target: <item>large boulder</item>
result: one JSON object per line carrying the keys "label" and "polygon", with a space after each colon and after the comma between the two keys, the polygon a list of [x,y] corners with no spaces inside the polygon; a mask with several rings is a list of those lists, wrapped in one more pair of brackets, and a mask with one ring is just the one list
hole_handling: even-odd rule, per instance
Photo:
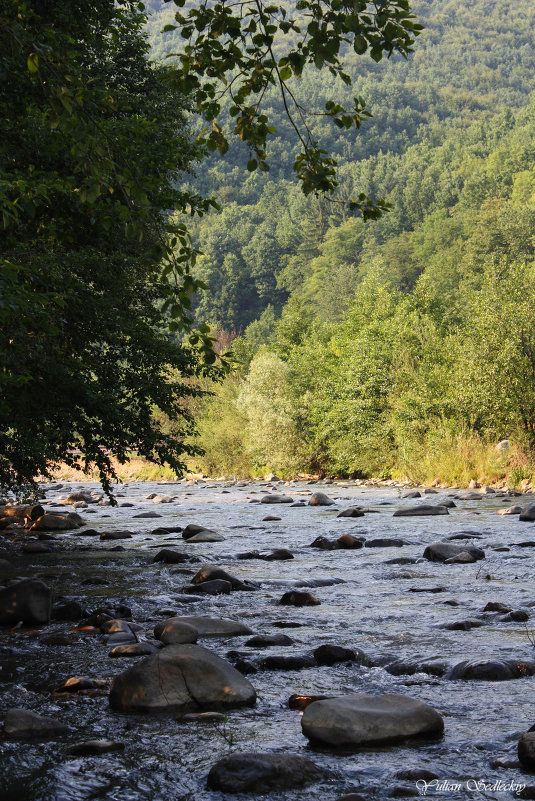
{"label": "large boulder", "polygon": [[306,707],[301,721],[303,732],[311,741],[337,747],[355,747],[394,742],[407,738],[428,735],[438,735],[443,732],[444,724],[442,716],[429,705],[403,695],[393,694],[378,696],[363,694],[356,694],[315,702]]}
{"label": "large boulder", "polygon": [[395,511],[393,517],[410,516],[422,516],[445,515],[449,514],[448,510],[444,505],[420,504],[415,506],[402,508]]}
{"label": "large boulder", "polygon": [[154,633],[156,637],[161,637],[162,633],[171,624],[185,623],[193,627],[198,633],[199,637],[219,637],[223,638],[236,636],[249,635],[253,633],[249,627],[242,623],[230,619],[222,618],[215,618],[200,616],[178,616],[159,622],[154,629]]}
{"label": "large boulder", "polygon": [[213,790],[217,790],[228,793],[259,792],[277,791],[301,786],[321,779],[324,774],[313,762],[302,756],[284,753],[271,754],[253,753],[237,753],[226,757],[215,764],[211,769],[208,776],[208,787]]}
{"label": "large boulder", "polygon": [[36,579],[27,579],[16,583],[0,590],[0,625],[13,625],[21,621],[25,624],[36,625],[43,625],[49,622],[51,613],[52,591],[44,582]]}
{"label": "large boulder", "polygon": [[430,561],[437,562],[445,562],[453,559],[461,554],[467,554],[475,560],[480,560],[485,558],[485,552],[481,549],[475,546],[464,544],[460,544],[440,542],[436,542],[426,547],[423,554],[424,558]]}
{"label": "large boulder", "polygon": [[230,663],[206,649],[192,644],[179,645],[169,645],[158,652],[141,660],[113,680],[109,698],[111,707],[118,711],[139,713],[184,712],[206,708],[211,709],[222,709],[254,705],[256,698],[256,693],[252,685]]}

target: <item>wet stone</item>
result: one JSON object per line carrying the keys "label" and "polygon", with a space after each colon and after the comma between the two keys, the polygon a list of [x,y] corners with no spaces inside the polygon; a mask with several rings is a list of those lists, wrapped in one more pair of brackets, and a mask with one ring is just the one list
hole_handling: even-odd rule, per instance
{"label": "wet stone", "polygon": [[131,644],[124,644],[115,646],[108,654],[109,657],[114,658],[132,658],[140,656],[150,655],[158,650],[157,646],[147,642],[138,642]]}
{"label": "wet stone", "polygon": [[326,774],[306,757],[284,753],[270,754],[249,752],[232,754],[216,763],[211,769],[208,776],[208,787],[213,790],[229,793],[260,792],[276,791],[299,787],[320,780]]}
{"label": "wet stone", "polygon": [[274,670],[289,671],[317,667],[316,659],[310,654],[301,654],[299,655],[272,655],[264,657],[260,662],[260,667],[265,670]]}
{"label": "wet stone", "polygon": [[340,662],[355,661],[357,657],[356,652],[352,649],[347,648],[335,645],[325,644],[315,649],[313,653],[316,661],[318,665],[324,665],[331,666]]}
{"label": "wet stone", "polygon": [[214,580],[206,581],[181,588],[180,592],[188,594],[205,594],[209,595],[230,594],[232,590],[232,584],[228,581],[220,579],[216,579]]}
{"label": "wet stone", "polygon": [[313,595],[311,593],[292,590],[294,591],[285,592],[279,602],[280,605],[287,605],[299,607],[319,606],[321,602]]}
{"label": "wet stone", "polygon": [[479,560],[485,558],[485,552],[476,546],[466,545],[457,545],[453,543],[437,542],[426,547],[423,554],[424,559],[434,562],[445,562],[464,553],[466,553],[475,560]]}
{"label": "wet stone", "polygon": [[364,516],[364,510],[360,507],[356,506],[352,506],[345,509],[338,513],[337,517],[342,518],[353,518],[360,517]]}
{"label": "wet stone", "polygon": [[175,712],[188,712],[204,708],[215,709],[248,706],[255,704],[256,696],[254,688],[230,663],[204,648],[191,644],[166,646],[157,653],[143,659],[113,680],[109,698],[111,707],[117,711],[142,713]]}
{"label": "wet stone", "polygon": [[379,696],[363,694],[355,694],[309,704],[305,710],[301,721],[303,732],[310,740],[334,747],[355,747],[396,742],[408,738],[441,735],[444,728],[443,717],[429,705],[404,695],[391,694]]}
{"label": "wet stone", "polygon": [[162,562],[166,564],[171,564],[182,563],[190,561],[190,557],[188,555],[177,552],[171,549],[161,549],[155,556],[153,560],[155,562]]}
{"label": "wet stone", "polygon": [[456,664],[446,677],[450,679],[494,681],[505,681],[535,675],[535,663],[526,661],[500,660],[487,660],[473,661],[467,660]]}
{"label": "wet stone", "polygon": [[262,648],[285,645],[293,645],[294,641],[289,636],[282,634],[275,634],[271,635],[257,635],[251,638],[244,643],[245,647],[256,648]]}
{"label": "wet stone", "polygon": [[0,589],[0,625],[14,625],[21,621],[25,624],[32,625],[42,625],[49,622],[51,613],[52,590],[43,582],[36,579],[28,579],[13,583],[8,587]]}
{"label": "wet stone", "polygon": [[535,772],[535,732],[530,731],[522,734],[518,742],[518,757],[522,767],[531,772]]}
{"label": "wet stone", "polygon": [[78,756],[96,756],[102,754],[117,752],[124,750],[124,743],[105,739],[96,739],[92,740],[89,740],[72,745],[67,750],[67,754]]}
{"label": "wet stone", "polygon": [[335,505],[335,501],[329,497],[325,494],[320,492],[316,492],[311,495],[308,502],[308,506],[328,506]]}
{"label": "wet stone", "polygon": [[298,710],[302,711],[310,704],[316,701],[328,699],[331,696],[321,695],[314,695],[296,694],[292,694],[288,701],[288,705],[290,709],[294,710]]}
{"label": "wet stone", "polygon": [[408,507],[395,511],[393,517],[421,516],[428,516],[445,515],[449,514],[447,508],[443,506],[427,504],[422,504],[412,507]]}
{"label": "wet stone", "polygon": [[7,710],[4,720],[4,735],[9,738],[32,739],[47,739],[67,734],[71,731],[70,727],[55,719],[42,716],[30,710],[15,708]]}

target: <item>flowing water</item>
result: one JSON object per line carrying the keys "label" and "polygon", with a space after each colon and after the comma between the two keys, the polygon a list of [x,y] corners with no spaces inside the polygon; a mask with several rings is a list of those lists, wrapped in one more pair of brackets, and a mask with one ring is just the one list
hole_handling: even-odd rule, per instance
{"label": "flowing water", "polygon": [[[251,651],[251,660],[267,654],[303,654],[326,642],[364,650],[374,667],[349,663],[290,671],[261,671],[249,677],[259,695],[255,708],[231,711],[223,722],[183,722],[172,716],[124,715],[110,710],[106,692],[58,696],[50,692],[67,678],[75,675],[109,679],[133,664],[129,659],[110,659],[103,635],[71,632],[76,623],[54,622],[40,630],[3,630],[0,636],[1,710],[20,706],[63,720],[75,729],[71,736],[38,743],[1,740],[0,797],[5,801],[79,801],[90,799],[125,801],[221,801],[223,796],[206,788],[207,773],[215,761],[234,751],[289,752],[308,756],[330,772],[324,782],[302,789],[253,796],[258,799],[297,801],[331,801],[353,790],[372,800],[419,794],[414,782],[396,776],[409,768],[429,769],[450,785],[429,786],[427,797],[508,799],[516,797],[513,784],[535,784],[520,768],[491,767],[495,759],[515,760],[517,737],[535,722],[534,696],[535,676],[509,681],[456,681],[424,674],[393,676],[383,667],[393,660],[437,657],[451,665],[465,659],[531,659],[535,656],[528,623],[501,622],[489,614],[483,627],[454,632],[443,627],[458,620],[476,619],[490,600],[528,611],[535,603],[533,576],[535,549],[516,544],[535,538],[534,524],[519,522],[517,516],[497,516],[496,511],[514,500],[486,494],[477,500],[458,500],[447,516],[393,518],[395,508],[446,499],[448,491],[417,501],[401,500],[399,488],[346,485],[312,486],[302,483],[274,489],[306,502],[311,491],[321,490],[337,501],[335,506],[323,507],[253,504],[272,488],[256,483],[241,485],[207,482],[192,486],[181,484],[132,483],[120,486],[118,501],[134,506],[92,506],[80,512],[97,531],[128,529],[135,537],[116,543],[82,536],[83,529],[55,536],[59,549],[49,554],[21,555],[19,543],[5,542],[17,576],[41,576],[59,598],[77,599],[88,610],[124,602],[149,638],[155,623],[171,613],[222,616],[246,622],[256,634],[285,632],[296,644],[257,651],[243,647],[246,637],[199,642],[223,656],[230,650]],[[288,709],[288,696],[295,694],[402,693],[429,703],[445,716],[445,734],[440,740],[340,754],[311,748],[301,731],[299,712]],[[152,562],[157,549],[170,546],[260,585],[260,590],[193,599],[178,592],[200,565],[169,566]],[[421,559],[426,544],[468,531],[467,542],[485,549],[486,559],[474,564],[443,565]],[[366,538],[393,537],[404,539],[404,546],[323,551],[307,547],[319,534],[333,539],[346,531]],[[224,534],[223,542],[190,544],[176,534],[151,534],[156,527],[181,526],[195,522]],[[124,752],[76,758],[65,753],[71,743],[99,737],[124,742]],[[284,591],[307,587],[321,602],[320,606],[297,608],[277,605]],[[290,561],[237,560],[238,552],[290,548],[295,558]],[[97,486],[76,484],[46,491],[50,511],[61,493]],[[337,518],[338,511],[355,503],[370,510],[363,518]],[[155,504],[145,496],[154,492],[173,496],[173,504]],[[388,564],[397,556],[417,559],[413,564]],[[162,517],[150,520],[133,515],[154,510]],[[273,624],[285,620],[300,626],[281,630]],[[281,521],[262,521],[267,514],[280,516]],[[491,790],[476,783],[504,783]]]}

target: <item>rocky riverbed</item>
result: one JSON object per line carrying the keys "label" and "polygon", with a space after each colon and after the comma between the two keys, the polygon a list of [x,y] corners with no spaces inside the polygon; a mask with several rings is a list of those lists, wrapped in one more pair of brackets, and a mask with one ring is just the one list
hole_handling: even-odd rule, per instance
{"label": "rocky riverbed", "polygon": [[[411,498],[398,487],[364,488],[353,483],[209,482],[131,483],[118,488],[116,508],[100,502],[97,484],[47,485],[44,508],[23,523],[4,519],[0,558],[0,671],[2,715],[0,797],[6,801],[83,801],[87,799],[203,801],[240,798],[334,801],[343,797],[377,799],[419,796],[451,798],[535,798],[535,737],[525,734],[534,723],[535,534],[531,513],[520,515],[535,499],[497,492],[442,490]],[[73,513],[80,517],[64,530],[51,517]]]}

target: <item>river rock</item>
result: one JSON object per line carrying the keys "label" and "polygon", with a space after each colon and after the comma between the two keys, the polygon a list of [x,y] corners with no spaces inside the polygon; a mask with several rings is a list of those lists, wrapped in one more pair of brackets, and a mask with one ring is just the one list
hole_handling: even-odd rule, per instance
{"label": "river rock", "polygon": [[114,658],[130,658],[149,655],[159,650],[157,646],[147,642],[136,642],[131,644],[126,644],[116,645],[108,654],[109,657]]}
{"label": "river rock", "polygon": [[356,537],[348,533],[345,533],[336,539],[335,543],[336,549],[359,549],[363,547],[365,540],[363,537]]}
{"label": "river rock", "polygon": [[310,704],[320,700],[325,700],[333,696],[319,695],[309,695],[296,693],[291,695],[288,701],[288,705],[290,709],[302,711]]}
{"label": "river rock", "polygon": [[535,732],[529,731],[521,735],[518,744],[518,757],[522,766],[529,771],[535,772]]}
{"label": "river rock", "polygon": [[321,602],[313,595],[311,593],[294,590],[284,593],[278,604],[285,605],[289,605],[298,607],[313,606],[320,605]]}
{"label": "river rock", "polygon": [[440,677],[446,674],[450,666],[440,657],[436,657],[420,658],[416,657],[412,659],[399,659],[385,666],[385,670],[392,675],[396,676],[405,675],[413,675],[416,673],[424,673],[428,675]]}
{"label": "river rock", "polygon": [[395,742],[410,737],[442,734],[444,727],[443,718],[437,711],[427,704],[403,695],[393,694],[378,696],[363,694],[356,694],[312,703],[305,710],[301,721],[303,732],[311,741],[337,747],[356,747]]}
{"label": "river rock", "polygon": [[422,493],[418,490],[409,490],[402,493],[401,498],[404,499],[413,499],[420,498]]}
{"label": "river rock", "polygon": [[233,620],[222,618],[215,618],[200,616],[177,616],[156,624],[154,631],[155,637],[160,637],[165,627],[172,621],[179,621],[187,624],[196,629],[200,637],[219,637],[223,638],[236,636],[249,635],[253,634],[252,630],[244,624]]}
{"label": "river rock", "polygon": [[484,608],[482,612],[496,612],[507,613],[512,611],[511,607],[504,604],[500,602],[488,602]]}
{"label": "river rock", "polygon": [[157,512],[153,512],[149,511],[148,512],[144,512],[133,515],[133,518],[144,519],[159,518],[163,516]]}
{"label": "river rock", "polygon": [[523,509],[519,517],[519,521],[535,521],[535,504],[531,504]]}
{"label": "river rock", "polygon": [[393,514],[394,517],[409,516],[421,516],[444,515],[449,514],[448,509],[441,505],[421,504],[416,506],[399,509]]}
{"label": "river rock", "polygon": [[273,634],[271,635],[258,635],[254,636],[245,642],[244,645],[251,648],[263,648],[275,646],[289,645],[293,645],[294,641],[288,636],[284,634]]}
{"label": "river rock", "polygon": [[535,674],[535,663],[523,661],[503,660],[485,660],[474,661],[466,660],[455,665],[446,677],[453,680],[471,680],[502,681],[515,679],[533,675]]}
{"label": "river rock", "polygon": [[209,531],[211,532],[213,530],[208,529],[204,526],[192,523],[187,525],[182,531],[182,537],[187,540],[193,536],[202,532]]}
{"label": "river rock", "polygon": [[4,732],[5,736],[10,738],[31,739],[46,739],[61,735],[65,735],[71,731],[70,727],[55,719],[42,716],[29,710],[17,708],[12,708],[7,711],[4,720]]}
{"label": "river rock", "polygon": [[426,547],[423,554],[424,559],[434,562],[445,562],[458,556],[465,553],[475,561],[480,560],[485,558],[485,551],[472,545],[459,545],[449,542],[436,542]]}
{"label": "river rock", "polygon": [[206,707],[212,709],[251,706],[256,702],[256,693],[252,685],[230,663],[199,645],[187,644],[168,646],[138,662],[129,669],[114,678],[109,697],[111,708],[125,712],[187,712]]}
{"label": "river rock", "polygon": [[280,549],[276,549],[266,554],[260,554],[258,557],[266,561],[284,561],[294,559],[293,553],[287,549],[282,548]]}
{"label": "river rock", "polygon": [[214,595],[225,594],[230,594],[232,590],[232,586],[230,582],[222,579],[215,579],[199,583],[201,584],[184,586],[180,591],[180,593],[197,595],[200,594]]}
{"label": "river rock", "polygon": [[192,584],[197,585],[217,579],[230,583],[232,589],[242,591],[255,590],[258,588],[249,582],[245,582],[231,575],[224,570],[214,565],[203,565],[192,579]]}
{"label": "river rock", "polygon": [[153,560],[155,562],[162,562],[165,564],[174,564],[188,562],[190,561],[190,557],[188,555],[177,552],[171,549],[164,548],[159,551],[156,555]]}
{"label": "river rock", "polygon": [[513,506],[499,509],[496,514],[503,515],[518,515],[522,514],[523,510],[522,506],[515,505]]}
{"label": "river rock", "polygon": [[293,498],[289,496],[276,494],[269,494],[262,497],[259,502],[262,504],[278,504],[291,503],[293,502]]}
{"label": "river rock", "polygon": [[4,525],[10,522],[36,521],[44,515],[45,511],[42,505],[38,504],[31,505],[25,504],[15,504],[17,505],[9,506],[3,505],[0,511],[0,521]]}
{"label": "river rock", "polygon": [[78,743],[71,746],[67,749],[67,754],[78,756],[96,756],[102,754],[116,752],[124,750],[124,743],[105,739],[94,739]]}
{"label": "river rock", "polygon": [[263,658],[260,663],[261,668],[268,670],[283,670],[290,671],[316,667],[317,665],[316,661],[312,654],[297,654],[289,655],[286,654],[282,655],[270,655]]}
{"label": "river rock", "polygon": [[51,612],[52,590],[43,582],[37,579],[25,579],[0,590],[0,625],[14,625],[21,621],[25,624],[34,625],[43,625],[49,623]]}
{"label": "river rock", "polygon": [[361,507],[355,506],[351,506],[340,512],[337,515],[338,518],[344,517],[353,518],[360,517],[364,516],[365,512]]}
{"label": "river rock", "polygon": [[311,495],[307,505],[314,506],[330,506],[335,504],[335,501],[327,496],[326,494],[320,492],[316,492]]}
{"label": "river rock", "polygon": [[72,600],[55,605],[52,610],[52,616],[54,620],[73,621],[82,619],[88,612],[83,608],[79,602]]}
{"label": "river rock", "polygon": [[24,544],[22,548],[22,552],[26,554],[38,554],[51,553],[55,551],[56,549],[48,543],[35,541],[31,541]]}
{"label": "river rock", "polygon": [[319,535],[308,547],[314,548],[327,551],[334,550],[338,548],[336,540],[330,540],[324,536]]}
{"label": "river rock", "polygon": [[84,691],[102,689],[106,684],[105,680],[93,679],[89,677],[81,676],[71,676],[52,691],[56,694],[62,694],[66,693],[73,694]]}
{"label": "river rock", "polygon": [[315,659],[318,665],[327,666],[331,666],[339,662],[356,661],[356,652],[352,649],[330,644],[323,644],[315,649],[313,653]]}
{"label": "river rock", "polygon": [[132,538],[132,533],[128,531],[122,530],[118,530],[114,531],[105,531],[100,534],[100,540],[118,540],[123,539]]}
{"label": "river rock", "polygon": [[219,533],[207,530],[204,530],[200,532],[189,537],[186,541],[189,543],[220,542],[225,540],[225,537]]}
{"label": "river rock", "polygon": [[474,555],[470,553],[465,550],[456,555],[445,560],[443,564],[467,564],[474,563],[478,561]]}
{"label": "river rock", "polygon": [[196,643],[198,638],[198,631],[196,627],[188,623],[185,623],[181,618],[177,617],[164,621],[163,627],[158,623],[153,631],[156,637],[166,644],[175,644]]}
{"label": "river rock", "polygon": [[50,531],[69,530],[77,528],[84,523],[81,517],[75,513],[70,513],[66,515],[55,513],[46,512],[32,524],[29,531]]}
{"label": "river rock", "polygon": [[278,791],[298,787],[320,780],[325,775],[314,763],[305,757],[286,753],[268,754],[247,752],[233,754],[224,758],[215,764],[211,769],[208,776],[208,787],[213,790],[229,793],[261,792]]}

